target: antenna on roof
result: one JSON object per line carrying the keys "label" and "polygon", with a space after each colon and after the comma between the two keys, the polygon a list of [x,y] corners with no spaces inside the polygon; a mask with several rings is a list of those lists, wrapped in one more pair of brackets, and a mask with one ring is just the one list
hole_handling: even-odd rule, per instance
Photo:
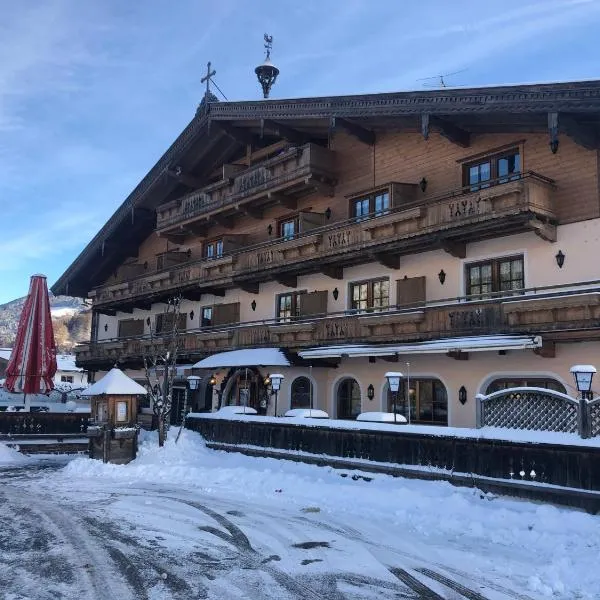
{"label": "antenna on roof", "polygon": [[[446,80],[447,78],[466,71],[468,69],[463,69],[458,71],[444,74],[441,74],[429,77],[421,78],[417,79],[417,81],[424,81],[423,87],[434,88],[438,88],[440,89],[448,87]],[[462,87],[458,86],[450,85],[450,87]],[[437,80],[434,83],[433,80]]]}

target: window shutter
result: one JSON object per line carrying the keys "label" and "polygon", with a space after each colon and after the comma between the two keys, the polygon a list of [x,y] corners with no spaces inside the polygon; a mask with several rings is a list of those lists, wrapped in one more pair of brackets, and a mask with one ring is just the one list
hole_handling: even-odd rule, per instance
{"label": "window shutter", "polygon": [[143,335],[144,331],[144,321],[139,319],[128,319],[124,320],[120,320],[118,324],[118,337],[130,337],[134,336]]}
{"label": "window shutter", "polygon": [[[156,323],[155,330],[156,334],[172,333],[174,329],[175,319],[175,313],[171,312],[167,313],[161,313],[156,316]],[[179,313],[177,317],[177,327],[178,331],[186,330],[187,326],[187,313]]]}
{"label": "window shutter", "polygon": [[239,322],[240,306],[239,301],[238,303],[222,304],[213,305],[213,324],[214,326],[230,324]]}
{"label": "window shutter", "polygon": [[310,230],[324,225],[324,214],[320,213],[316,213],[305,211],[299,213],[299,232],[304,233],[310,231]]}
{"label": "window shutter", "polygon": [[422,276],[397,280],[397,294],[396,305],[401,308],[406,308],[422,306],[426,300],[426,277]]}
{"label": "window shutter", "polygon": [[328,291],[316,291],[311,293],[301,294],[298,299],[300,306],[300,316],[306,316],[321,315],[327,313],[327,301]]}

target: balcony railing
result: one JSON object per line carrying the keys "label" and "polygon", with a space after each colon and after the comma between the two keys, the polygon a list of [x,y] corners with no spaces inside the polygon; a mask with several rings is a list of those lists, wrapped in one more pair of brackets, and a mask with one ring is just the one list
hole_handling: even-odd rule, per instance
{"label": "balcony railing", "polygon": [[[480,236],[500,228],[503,234],[529,227],[537,231],[555,218],[552,181],[535,173],[525,173],[516,180],[491,182],[490,187],[474,191],[467,187],[457,189],[419,203],[403,204],[382,213],[345,221],[312,230],[291,240],[280,239],[257,245],[239,252],[234,263],[234,274],[242,274],[266,271],[273,268],[322,259],[330,263],[335,262],[336,256],[344,257],[353,252],[369,256],[385,250],[402,253],[431,248],[430,234],[448,238],[469,238],[471,228],[473,235]],[[512,224],[506,223],[510,217],[524,217]],[[531,222],[524,225],[523,220]]]}
{"label": "balcony railing", "polygon": [[[591,281],[565,286],[552,286],[492,294],[490,298],[476,299],[465,297],[419,303],[418,306],[391,307],[380,311],[330,313],[287,321],[277,319],[240,323],[217,327],[187,330],[181,334],[181,354],[193,357],[231,349],[262,346],[278,346],[296,349],[318,345],[335,344],[412,342],[459,336],[526,333],[566,339],[596,330],[600,336],[600,281]],[[149,345],[160,343],[160,338],[139,337],[112,339],[76,347],[77,360],[82,364],[112,362],[118,359],[139,359]]]}
{"label": "balcony railing", "polygon": [[432,235],[456,239],[477,239],[495,232],[503,234],[520,231],[529,227],[539,232],[538,228],[552,228],[548,223],[555,218],[552,181],[534,173],[525,173],[518,179],[505,182],[497,180],[488,188],[472,192],[469,188],[459,188],[420,203],[405,204],[391,209],[380,215],[374,214],[360,220],[352,219],[312,229],[289,240],[277,239],[233,251],[218,259],[205,259],[187,262],[178,267],[173,267],[93,290],[90,294],[97,306],[130,302],[135,298],[180,291],[193,284],[196,288],[219,286],[232,287],[235,281],[253,279],[257,280],[270,278],[273,272],[282,269],[292,270],[300,267],[305,271],[318,271],[321,263],[334,264],[350,260],[364,262],[381,252],[410,253],[432,249]]}
{"label": "balcony railing", "polygon": [[281,154],[236,174],[231,180],[224,180],[201,189],[157,208],[157,227],[159,231],[190,221],[199,216],[203,216],[265,196],[269,193],[296,191],[299,186],[310,185],[310,180],[319,181],[335,180],[334,154],[328,149],[310,143],[303,146],[284,150]]}

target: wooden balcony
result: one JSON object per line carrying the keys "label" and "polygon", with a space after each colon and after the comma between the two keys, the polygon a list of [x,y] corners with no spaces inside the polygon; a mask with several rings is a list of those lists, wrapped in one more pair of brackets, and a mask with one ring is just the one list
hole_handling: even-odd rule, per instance
{"label": "wooden balcony", "polygon": [[204,219],[216,213],[231,213],[243,210],[245,205],[252,203],[251,210],[256,211],[262,205],[272,203],[290,201],[319,187],[333,186],[336,181],[334,155],[332,151],[311,143],[302,146],[289,149],[274,157],[243,171],[233,174],[231,178],[223,180],[168,203],[157,208],[157,230],[161,233],[177,231],[199,219]]}
{"label": "wooden balcony", "polygon": [[215,259],[209,259],[193,262],[185,263],[175,268],[166,269],[123,282],[94,289],[89,293],[89,297],[93,299],[94,307],[105,311],[122,309],[133,306],[143,306],[170,296],[176,293],[193,298],[198,292],[200,286],[204,286],[205,292],[209,287],[218,288],[231,282],[232,270],[232,256],[227,256]]}
{"label": "wooden balcony", "polygon": [[293,271],[297,273],[318,272],[324,265],[341,266],[376,260],[397,269],[400,255],[431,250],[440,247],[461,258],[465,257],[467,243],[487,238],[530,230],[550,241],[555,241],[555,218],[552,182],[536,174],[528,173],[517,180],[501,183],[475,192],[462,188],[420,204],[405,205],[393,208],[385,214],[359,221],[354,220],[314,229],[291,240],[283,240],[257,246],[238,253],[234,265],[236,280],[267,280],[279,271]]}
{"label": "wooden balcony", "polygon": [[[181,336],[181,360],[191,361],[216,352],[248,347],[275,346],[296,350],[319,345],[399,343],[467,336],[509,334],[541,335],[544,342],[544,355],[553,356],[553,342],[600,338],[600,281],[578,284],[578,289],[547,288],[543,290],[521,290],[514,295],[482,300],[460,298],[403,309],[392,308],[379,312],[355,314],[330,314],[303,318],[291,322],[271,321],[235,324],[186,332]],[[99,364],[110,366],[118,359],[125,363],[139,361],[149,345],[162,342],[142,336],[123,340],[110,340],[76,347],[78,365],[97,369]]]}

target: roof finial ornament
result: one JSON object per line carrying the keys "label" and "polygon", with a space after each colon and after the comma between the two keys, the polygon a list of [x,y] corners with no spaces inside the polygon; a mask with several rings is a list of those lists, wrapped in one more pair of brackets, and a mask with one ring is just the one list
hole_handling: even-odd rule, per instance
{"label": "roof finial ornament", "polygon": [[211,70],[211,63],[210,60],[207,64],[207,71],[205,76],[201,78],[201,83],[206,83],[206,90],[198,109],[199,112],[201,109],[207,109],[208,103],[213,102],[218,102],[218,98],[210,91],[210,84],[213,83],[218,90],[218,87],[212,78],[216,75],[216,70]]}
{"label": "roof finial ornament", "polygon": [[265,33],[264,36],[264,45],[266,54],[264,63],[255,68],[255,72],[263,91],[264,98],[268,99],[271,88],[275,82],[279,73],[279,69],[272,64],[270,59],[270,55],[272,48],[273,36]]}

